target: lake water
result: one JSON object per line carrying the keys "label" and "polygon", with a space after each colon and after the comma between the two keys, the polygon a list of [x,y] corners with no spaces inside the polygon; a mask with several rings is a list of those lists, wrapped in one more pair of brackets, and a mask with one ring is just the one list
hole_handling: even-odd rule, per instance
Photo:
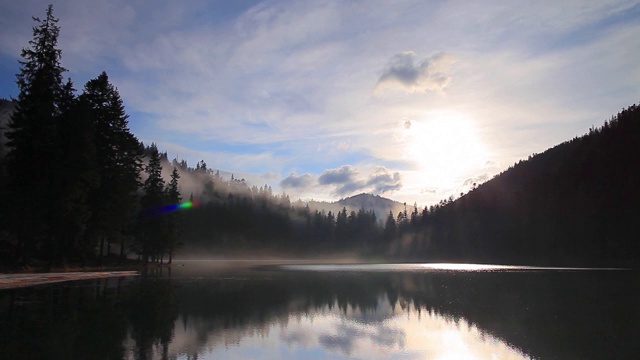
{"label": "lake water", "polygon": [[443,359],[637,359],[640,353],[640,276],[636,270],[604,269],[556,269],[481,266],[404,264],[400,265],[318,265],[239,262],[184,261],[174,264],[172,268],[135,277],[78,281],[0,291],[0,359]]}

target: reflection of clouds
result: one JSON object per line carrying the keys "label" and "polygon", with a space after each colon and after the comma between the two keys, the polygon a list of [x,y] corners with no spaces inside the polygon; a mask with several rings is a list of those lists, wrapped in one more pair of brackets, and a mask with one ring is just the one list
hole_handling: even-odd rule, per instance
{"label": "reflection of clouds", "polygon": [[402,329],[382,324],[373,326],[351,321],[353,319],[344,319],[341,323],[336,326],[332,333],[321,334],[318,341],[321,346],[329,350],[338,352],[349,355],[365,347],[384,348],[390,350],[396,347],[401,350],[404,346],[406,337],[405,333]]}
{"label": "reflection of clouds", "polygon": [[402,329],[385,326],[379,326],[376,328],[376,332],[371,335],[371,339],[373,342],[386,347],[392,347],[397,344],[399,348],[404,348],[406,336],[405,332]]}
{"label": "reflection of clouds", "polygon": [[325,348],[330,350],[337,351],[341,352],[347,355],[350,355],[354,346],[354,339],[348,336],[332,335],[321,335],[319,339],[319,343]]}
{"label": "reflection of clouds", "polygon": [[379,349],[384,349],[391,350],[394,348],[403,349],[405,344],[406,335],[403,329],[388,325],[384,322],[373,325],[361,322],[349,317],[340,319],[341,320],[330,333],[324,333],[319,336],[319,344],[329,350],[340,352],[346,355],[350,355],[355,352],[363,348],[371,347]]}
{"label": "reflection of clouds", "polygon": [[385,297],[381,297],[375,310],[368,310],[364,311],[357,308],[350,308],[345,312],[341,311],[337,305],[317,309],[316,313],[308,318],[298,318],[292,315],[288,324],[282,330],[280,339],[290,347],[297,347],[302,346],[308,348],[319,346],[328,351],[345,355],[350,357],[354,354],[360,353],[365,349],[370,348],[392,352],[404,348],[406,340],[406,334],[402,328],[388,324],[396,315]]}
{"label": "reflection of clouds", "polygon": [[[482,331],[462,318],[454,318],[431,311],[419,311],[412,306],[398,307],[394,311],[385,295],[378,299],[375,309],[361,310],[352,306],[346,311],[338,307],[336,303],[302,311],[291,309],[289,314],[258,324],[246,323],[228,327],[219,322],[207,323],[191,317],[188,323],[177,325],[168,354],[182,360],[184,355],[195,356],[199,359],[284,359],[317,358],[348,359],[386,359],[391,358],[414,359],[525,359],[524,355],[499,339]],[[160,359],[162,354],[158,353],[152,357]]]}
{"label": "reflection of clouds", "polygon": [[394,311],[386,297],[381,297],[374,310],[363,311],[352,308],[345,312],[326,306],[302,321],[290,322],[284,331],[295,332],[295,336],[303,338],[308,342],[306,348],[310,351],[318,346],[331,353],[331,358],[382,359],[392,358],[415,359],[431,359],[435,358],[460,359],[472,358],[483,359],[524,359],[526,356],[499,339],[482,331],[462,318],[453,319],[430,311],[421,312],[408,306],[401,310]]}
{"label": "reflection of clouds", "polygon": [[280,338],[283,341],[289,346],[303,346],[307,347],[311,346],[315,344],[315,335],[313,329],[304,328],[302,329],[297,329],[293,331],[284,331]]}

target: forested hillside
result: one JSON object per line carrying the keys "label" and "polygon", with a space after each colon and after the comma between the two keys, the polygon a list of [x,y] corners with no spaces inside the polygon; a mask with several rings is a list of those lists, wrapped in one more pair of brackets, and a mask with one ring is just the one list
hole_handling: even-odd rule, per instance
{"label": "forested hillside", "polygon": [[378,217],[378,221],[383,222],[386,216],[389,212],[396,214],[404,210],[405,204],[377,195],[362,193],[333,202],[317,201],[312,200],[308,201],[304,201],[300,200],[293,202],[293,206],[301,207],[308,206],[313,211],[318,210],[327,212],[331,211],[335,214],[339,212],[344,208],[348,211],[357,211],[362,208],[373,211]]}
{"label": "forested hillside", "polygon": [[444,202],[423,212],[419,224],[410,235],[405,235],[404,246],[396,249],[395,254],[402,257],[414,253],[417,259],[435,260],[553,265],[637,266],[640,262],[640,173],[640,107],[634,105],[622,111],[599,128],[590,130],[588,134],[563,143],[517,164],[453,202]]}

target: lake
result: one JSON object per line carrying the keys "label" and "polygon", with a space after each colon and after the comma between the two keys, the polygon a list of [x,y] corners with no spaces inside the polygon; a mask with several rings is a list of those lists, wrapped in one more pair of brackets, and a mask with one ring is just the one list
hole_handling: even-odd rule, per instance
{"label": "lake", "polygon": [[418,359],[637,359],[640,352],[640,274],[634,270],[470,266],[457,264],[343,265],[309,265],[293,261],[281,266],[278,262],[224,261],[183,261],[174,263],[171,269],[156,269],[140,276],[76,281],[0,291],[0,359]]}

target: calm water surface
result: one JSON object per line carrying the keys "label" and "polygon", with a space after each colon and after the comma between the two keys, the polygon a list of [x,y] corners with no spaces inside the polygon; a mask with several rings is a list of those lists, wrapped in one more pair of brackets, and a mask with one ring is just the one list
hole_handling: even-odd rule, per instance
{"label": "calm water surface", "polygon": [[0,291],[0,359],[400,359],[637,359],[640,352],[640,277],[637,271],[613,269],[554,269],[482,266],[405,264],[399,265],[318,265],[235,262],[186,261],[165,269],[137,277],[72,282]]}

